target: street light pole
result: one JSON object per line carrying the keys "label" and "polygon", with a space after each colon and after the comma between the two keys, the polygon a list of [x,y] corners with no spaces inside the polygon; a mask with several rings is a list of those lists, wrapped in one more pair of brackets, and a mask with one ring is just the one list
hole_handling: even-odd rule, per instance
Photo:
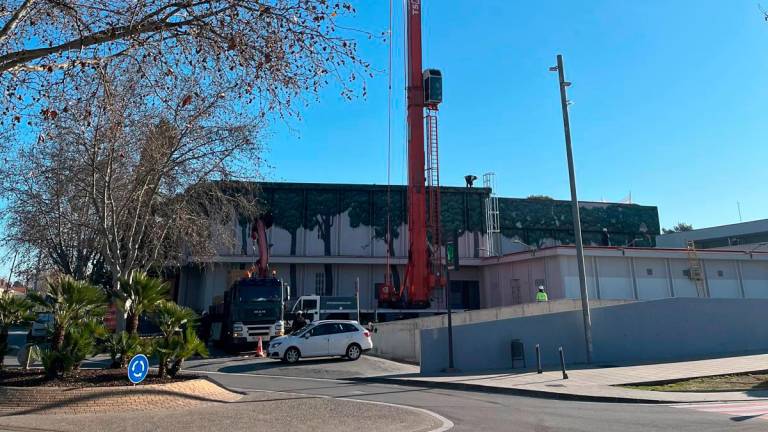
{"label": "street light pole", "polygon": [[565,80],[563,61],[562,55],[557,54],[557,65],[549,70],[558,72],[564,130],[570,185],[575,242],[577,257],[577,265],[578,269],[586,347],[587,363],[592,363],[593,350],[590,307],[586,282],[586,276],[580,215],[577,194],[571,139],[570,127],[566,89],[571,83]]}

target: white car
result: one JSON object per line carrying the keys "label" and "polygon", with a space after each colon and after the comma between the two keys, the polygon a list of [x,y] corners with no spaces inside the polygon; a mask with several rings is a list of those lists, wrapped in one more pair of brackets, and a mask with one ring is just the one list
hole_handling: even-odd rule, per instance
{"label": "white car", "polygon": [[270,341],[268,352],[270,358],[279,359],[288,363],[296,363],[300,358],[338,356],[345,357],[351,360],[358,360],[363,352],[370,350],[373,346],[369,331],[364,328],[356,321],[338,320],[316,321],[289,335],[276,338]]}

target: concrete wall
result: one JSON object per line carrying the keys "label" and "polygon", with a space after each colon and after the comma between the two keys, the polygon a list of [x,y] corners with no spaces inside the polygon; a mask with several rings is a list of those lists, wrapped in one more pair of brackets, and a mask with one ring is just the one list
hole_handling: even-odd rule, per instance
{"label": "concrete wall", "polygon": [[[594,361],[598,363],[628,363],[677,360],[701,357],[711,357],[750,352],[768,352],[768,325],[765,321],[768,300],[675,298],[641,302],[637,302],[592,309]],[[455,356],[456,367],[464,371],[474,371],[511,368],[510,341],[519,338],[524,344],[528,367],[535,366],[535,344],[541,344],[544,366],[556,366],[559,362],[557,348],[563,346],[567,363],[582,363],[586,361],[581,310],[574,310],[544,315],[530,316],[456,326],[454,330]],[[421,329],[421,373],[434,373],[447,367],[447,328]]]}
{"label": "concrete wall", "polygon": [[[418,363],[421,357],[420,332],[424,329],[438,328],[447,326],[447,315],[434,316],[376,324],[373,336],[374,347],[372,351],[374,355],[393,360]],[[454,313],[452,319],[454,325],[460,325],[500,320],[517,317],[533,316],[580,309],[581,305],[580,300],[560,300],[544,303],[534,303],[469,311],[465,312]],[[625,303],[621,301],[606,301],[596,300],[591,303],[594,308]]]}

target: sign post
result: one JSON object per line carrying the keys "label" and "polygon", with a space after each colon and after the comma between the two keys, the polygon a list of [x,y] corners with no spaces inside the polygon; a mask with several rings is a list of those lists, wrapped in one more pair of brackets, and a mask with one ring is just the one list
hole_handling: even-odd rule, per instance
{"label": "sign post", "polygon": [[149,365],[148,358],[143,354],[136,354],[131,360],[128,365],[127,370],[128,378],[134,385],[139,383],[143,381],[146,377],[148,373],[149,369]]}

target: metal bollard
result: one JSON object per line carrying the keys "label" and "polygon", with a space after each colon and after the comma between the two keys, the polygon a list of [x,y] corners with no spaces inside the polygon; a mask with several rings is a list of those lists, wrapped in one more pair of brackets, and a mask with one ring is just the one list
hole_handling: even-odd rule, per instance
{"label": "metal bollard", "polygon": [[536,352],[536,356],[537,372],[539,374],[543,374],[541,360],[540,345],[536,344],[535,348]]}
{"label": "metal bollard", "polygon": [[563,377],[563,379],[568,379],[568,375],[567,375],[565,367],[564,354],[562,346],[560,347],[559,348],[559,354],[561,366]]}

